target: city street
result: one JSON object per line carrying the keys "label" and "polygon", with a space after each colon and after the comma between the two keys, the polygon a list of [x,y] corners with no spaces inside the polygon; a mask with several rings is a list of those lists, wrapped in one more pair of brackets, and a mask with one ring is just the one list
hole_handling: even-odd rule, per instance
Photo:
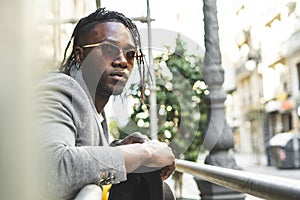
{"label": "city street", "polygon": [[[266,158],[264,155],[260,156],[257,156],[253,154],[240,154],[236,153],[238,154],[234,154],[234,156],[238,165],[238,166],[242,167],[244,171],[246,171],[260,174],[276,176],[292,179],[300,180],[300,169],[278,169],[277,167],[273,166],[267,166],[266,163]],[[196,183],[193,179],[193,176],[184,173],[183,178],[182,199],[189,200],[198,200],[200,199],[199,195],[199,191],[197,187]],[[254,197],[250,195],[246,195],[246,200],[260,200],[261,198]],[[174,181],[171,177],[167,181],[167,182],[173,189],[174,187]],[[199,162],[203,162],[205,154],[203,156],[199,158]],[[175,190],[174,193],[175,195]]]}

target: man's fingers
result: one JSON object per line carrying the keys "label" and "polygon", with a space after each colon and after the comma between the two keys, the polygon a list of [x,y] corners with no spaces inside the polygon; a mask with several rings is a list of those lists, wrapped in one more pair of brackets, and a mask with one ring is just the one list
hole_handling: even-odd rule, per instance
{"label": "man's fingers", "polygon": [[175,170],[176,169],[175,162],[172,163],[172,164],[161,169],[161,178],[164,180],[166,180]]}

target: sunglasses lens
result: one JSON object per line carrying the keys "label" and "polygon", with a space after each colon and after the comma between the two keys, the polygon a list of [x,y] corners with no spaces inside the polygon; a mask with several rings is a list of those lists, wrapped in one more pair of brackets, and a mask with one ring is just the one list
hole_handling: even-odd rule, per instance
{"label": "sunglasses lens", "polygon": [[120,49],[116,46],[108,43],[104,43],[99,46],[100,50],[101,49],[103,57],[108,60],[112,61],[116,59],[120,54]]}
{"label": "sunglasses lens", "polygon": [[[121,49],[120,51],[119,47],[109,43],[101,43],[99,46],[100,50],[101,48],[103,58],[108,60],[112,61],[116,60],[119,55],[121,54]],[[134,61],[137,51],[133,49],[128,49],[130,50],[123,50],[124,56],[129,63],[132,64],[134,63]]]}
{"label": "sunglasses lens", "polygon": [[125,51],[125,56],[128,62],[133,63],[134,62],[135,54],[136,56],[136,51],[132,50],[127,50],[129,51]]}

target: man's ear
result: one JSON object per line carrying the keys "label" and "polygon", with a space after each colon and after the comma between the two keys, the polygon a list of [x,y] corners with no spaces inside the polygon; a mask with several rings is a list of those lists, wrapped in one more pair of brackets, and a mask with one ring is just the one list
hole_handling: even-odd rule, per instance
{"label": "man's ear", "polygon": [[82,64],[81,63],[83,62],[84,56],[83,48],[79,47],[76,47],[75,50],[75,57],[76,63]]}

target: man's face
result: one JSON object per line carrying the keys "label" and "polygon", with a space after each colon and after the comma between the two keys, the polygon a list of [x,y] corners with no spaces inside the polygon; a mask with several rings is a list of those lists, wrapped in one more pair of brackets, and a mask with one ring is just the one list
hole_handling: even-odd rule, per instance
{"label": "man's face", "polygon": [[[95,31],[89,34],[84,44],[81,45],[83,50],[83,61],[81,64],[84,78],[89,88],[90,92],[95,92],[94,96],[102,95],[107,96],[120,94],[123,90],[126,84],[133,67],[134,61],[135,46],[130,32],[122,23],[116,22],[106,22],[96,25]],[[97,45],[90,45],[95,44]]]}

